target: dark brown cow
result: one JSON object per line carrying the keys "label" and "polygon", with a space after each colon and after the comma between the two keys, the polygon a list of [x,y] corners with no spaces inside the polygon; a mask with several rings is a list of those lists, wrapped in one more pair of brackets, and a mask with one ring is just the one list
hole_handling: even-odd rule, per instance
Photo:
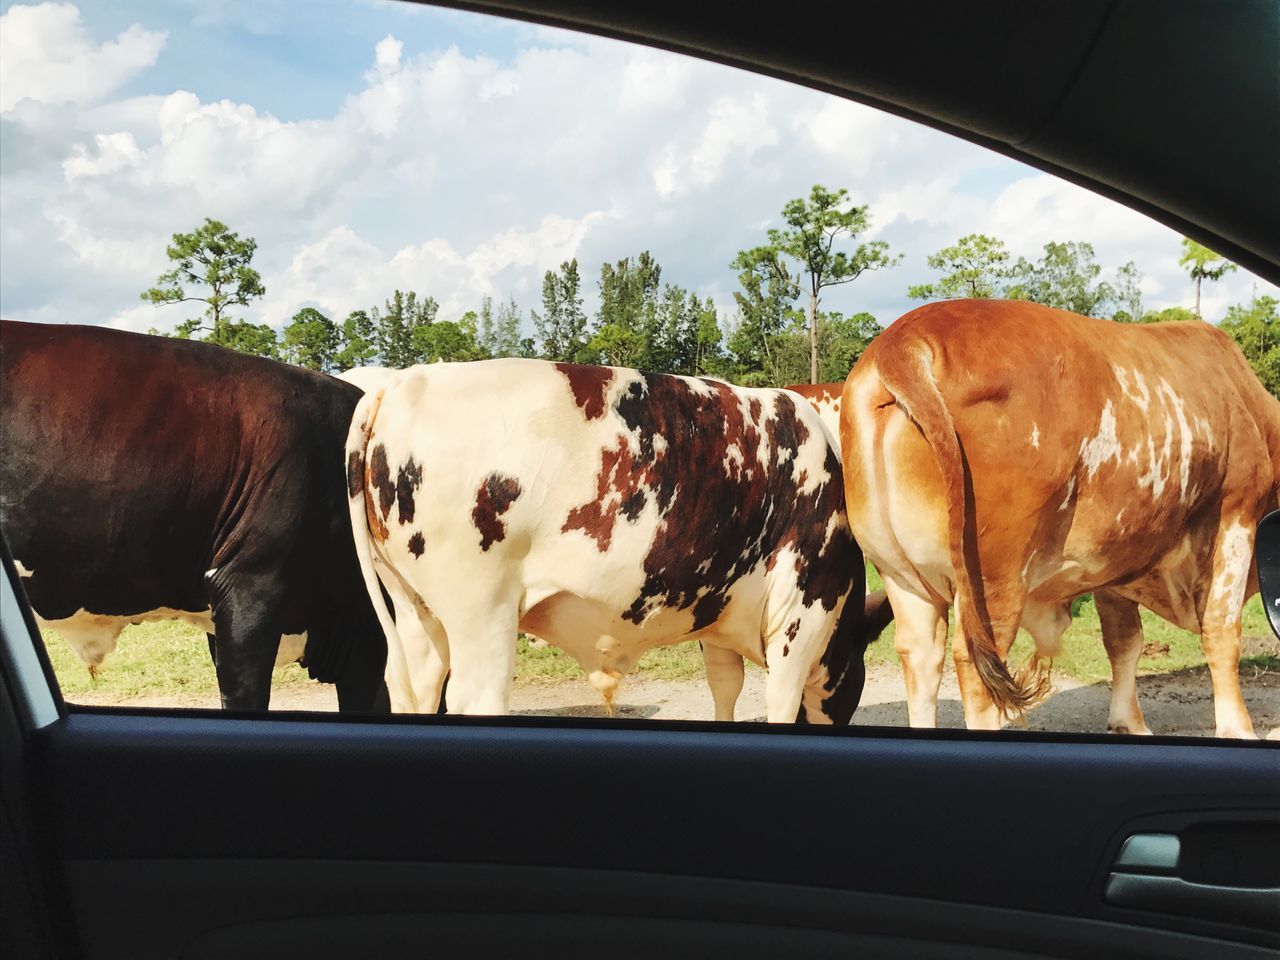
{"label": "dark brown cow", "polygon": [[1074,596],[1093,591],[1114,676],[1109,726],[1119,732],[1148,733],[1136,699],[1135,671],[1142,644],[1139,605],[1201,636],[1213,683],[1218,736],[1253,736],[1238,679],[1242,604],[1257,589],[1252,560],[1255,524],[1280,498],[1280,403],[1265,391],[1230,338],[1207,323],[1187,322],[1130,326],[1015,301],[949,301],[918,308],[894,323],[872,343],[845,383],[842,424],[846,489],[854,533],[884,578],[897,623],[896,645],[903,662],[912,725],[932,725],[946,637],[947,606],[956,603],[958,624],[953,649],[969,727],[997,727],[1002,714],[1017,715],[1047,691],[1047,673],[1039,663],[1015,679],[1004,663],[1020,625],[1033,635],[1041,659],[1057,653]]}
{"label": "dark brown cow", "polygon": [[98,328],[2,322],[0,328],[0,523],[36,614],[61,633],[91,667],[101,664],[126,624],[175,617],[208,631],[224,708],[266,710],[273,664],[300,658],[314,678],[337,685],[341,710],[386,709],[385,640],[366,593],[354,551],[344,493],[341,448],[361,391],[329,377],[202,343],[143,336]]}

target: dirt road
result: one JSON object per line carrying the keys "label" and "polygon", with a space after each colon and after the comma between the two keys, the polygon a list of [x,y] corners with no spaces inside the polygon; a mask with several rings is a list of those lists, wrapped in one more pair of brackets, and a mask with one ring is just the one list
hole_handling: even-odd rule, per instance
{"label": "dirt road", "polygon": [[[1171,735],[1213,736],[1213,717],[1209,678],[1204,668],[1139,678],[1139,697],[1149,726],[1155,733]],[[617,715],[629,718],[710,720],[712,715],[711,695],[702,680],[668,681],[638,677],[625,679],[618,693]],[[1059,676],[1053,696],[1029,715],[1028,729],[1046,731],[1105,732],[1109,698],[1108,684],[1085,685]],[[584,679],[550,683],[516,683],[511,706],[515,714],[596,717],[605,715],[598,697]],[[901,674],[896,667],[878,666],[868,671],[867,684],[854,722],[860,725],[906,726],[907,718]],[[1258,735],[1280,740],[1280,673],[1262,670],[1251,676],[1247,666],[1244,674],[1247,705]],[[272,709],[330,711],[337,709],[333,687],[316,685],[284,687],[273,694]],[[754,669],[749,671],[736,715],[743,720],[764,720],[764,674]],[[948,671],[943,681],[939,706],[940,726],[963,728],[963,715],[953,672]],[[129,702],[136,706],[217,708],[217,697],[144,697]],[[79,702],[119,706],[119,699],[84,694]]]}

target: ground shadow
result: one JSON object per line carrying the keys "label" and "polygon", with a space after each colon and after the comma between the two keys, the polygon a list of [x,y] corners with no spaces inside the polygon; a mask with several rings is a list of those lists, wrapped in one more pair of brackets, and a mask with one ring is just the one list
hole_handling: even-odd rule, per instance
{"label": "ground shadow", "polygon": [[[1138,677],[1138,700],[1149,728],[1154,734],[1213,737],[1215,733],[1212,691],[1207,665]],[[1110,683],[1103,682],[1058,690],[1028,715],[1024,729],[1035,731],[1100,733],[1106,732],[1110,699]],[[1280,727],[1280,670],[1271,656],[1246,657],[1240,670],[1245,702],[1255,729],[1261,738]],[[908,720],[905,700],[861,706],[854,716],[855,725],[904,727]],[[939,699],[938,727],[964,728],[963,712],[959,699]]]}
{"label": "ground shadow", "polygon": [[[593,703],[554,706],[511,711],[511,716],[534,716],[604,718],[609,716],[606,712],[602,703],[598,701]],[[613,719],[652,719],[660,710],[660,705],[642,704],[616,704],[613,715]]]}

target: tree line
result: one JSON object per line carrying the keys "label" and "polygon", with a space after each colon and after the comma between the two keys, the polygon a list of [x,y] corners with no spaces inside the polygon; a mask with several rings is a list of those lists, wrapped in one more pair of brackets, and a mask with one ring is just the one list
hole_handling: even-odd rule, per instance
{"label": "tree line", "polygon": [[[210,218],[190,234],[175,234],[167,250],[172,265],[141,298],[155,304],[204,303],[203,315],[181,322],[168,336],[192,337],[332,374],[364,364],[401,368],[419,363],[519,357],[636,367],[656,372],[716,376],[751,387],[842,380],[882,327],[871,313],[844,314],[823,307],[823,292],[901,263],[885,241],[859,242],[872,223],[868,206],[850,204],[846,189],[831,191],[819,185],[783,207],[784,228],[768,230],[766,243],[740,252],[728,265],[738,273],[732,315],[722,318],[714,301],[664,279],[663,268],[648,250],[601,265],[596,282],[598,306],[592,316],[585,311],[580,263],[573,258],[544,273],[540,303],[525,314],[516,301],[485,297],[458,317],[442,318],[438,301],[416,290],[395,290],[383,303],[333,319],[313,307],[300,308],[280,331],[231,316],[266,293],[260,276],[251,266],[257,243]],[[962,297],[1022,299],[1126,323],[1198,319],[1202,284],[1220,279],[1236,266],[1190,239],[1183,240],[1181,261],[1196,287],[1196,308],[1145,309],[1140,287],[1143,276],[1133,262],[1123,264],[1108,282],[1088,242],[1049,242],[1038,260],[1014,259],[1002,241],[990,235],[971,234],[927,257],[927,265],[940,276],[907,289],[911,298],[928,300]],[[1267,389],[1280,397],[1280,303],[1266,296],[1230,308],[1219,325],[1238,343]]]}

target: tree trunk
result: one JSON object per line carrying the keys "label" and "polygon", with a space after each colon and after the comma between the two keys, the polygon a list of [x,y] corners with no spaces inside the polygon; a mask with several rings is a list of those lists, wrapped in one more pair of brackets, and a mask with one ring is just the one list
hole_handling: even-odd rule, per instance
{"label": "tree trunk", "polygon": [[812,294],[809,306],[809,324],[811,355],[810,360],[810,381],[813,385],[818,383],[818,347],[817,324],[817,294]]}
{"label": "tree trunk", "polygon": [[1196,276],[1196,299],[1195,312],[1198,319],[1202,320],[1201,309],[1201,291],[1202,277]]}

